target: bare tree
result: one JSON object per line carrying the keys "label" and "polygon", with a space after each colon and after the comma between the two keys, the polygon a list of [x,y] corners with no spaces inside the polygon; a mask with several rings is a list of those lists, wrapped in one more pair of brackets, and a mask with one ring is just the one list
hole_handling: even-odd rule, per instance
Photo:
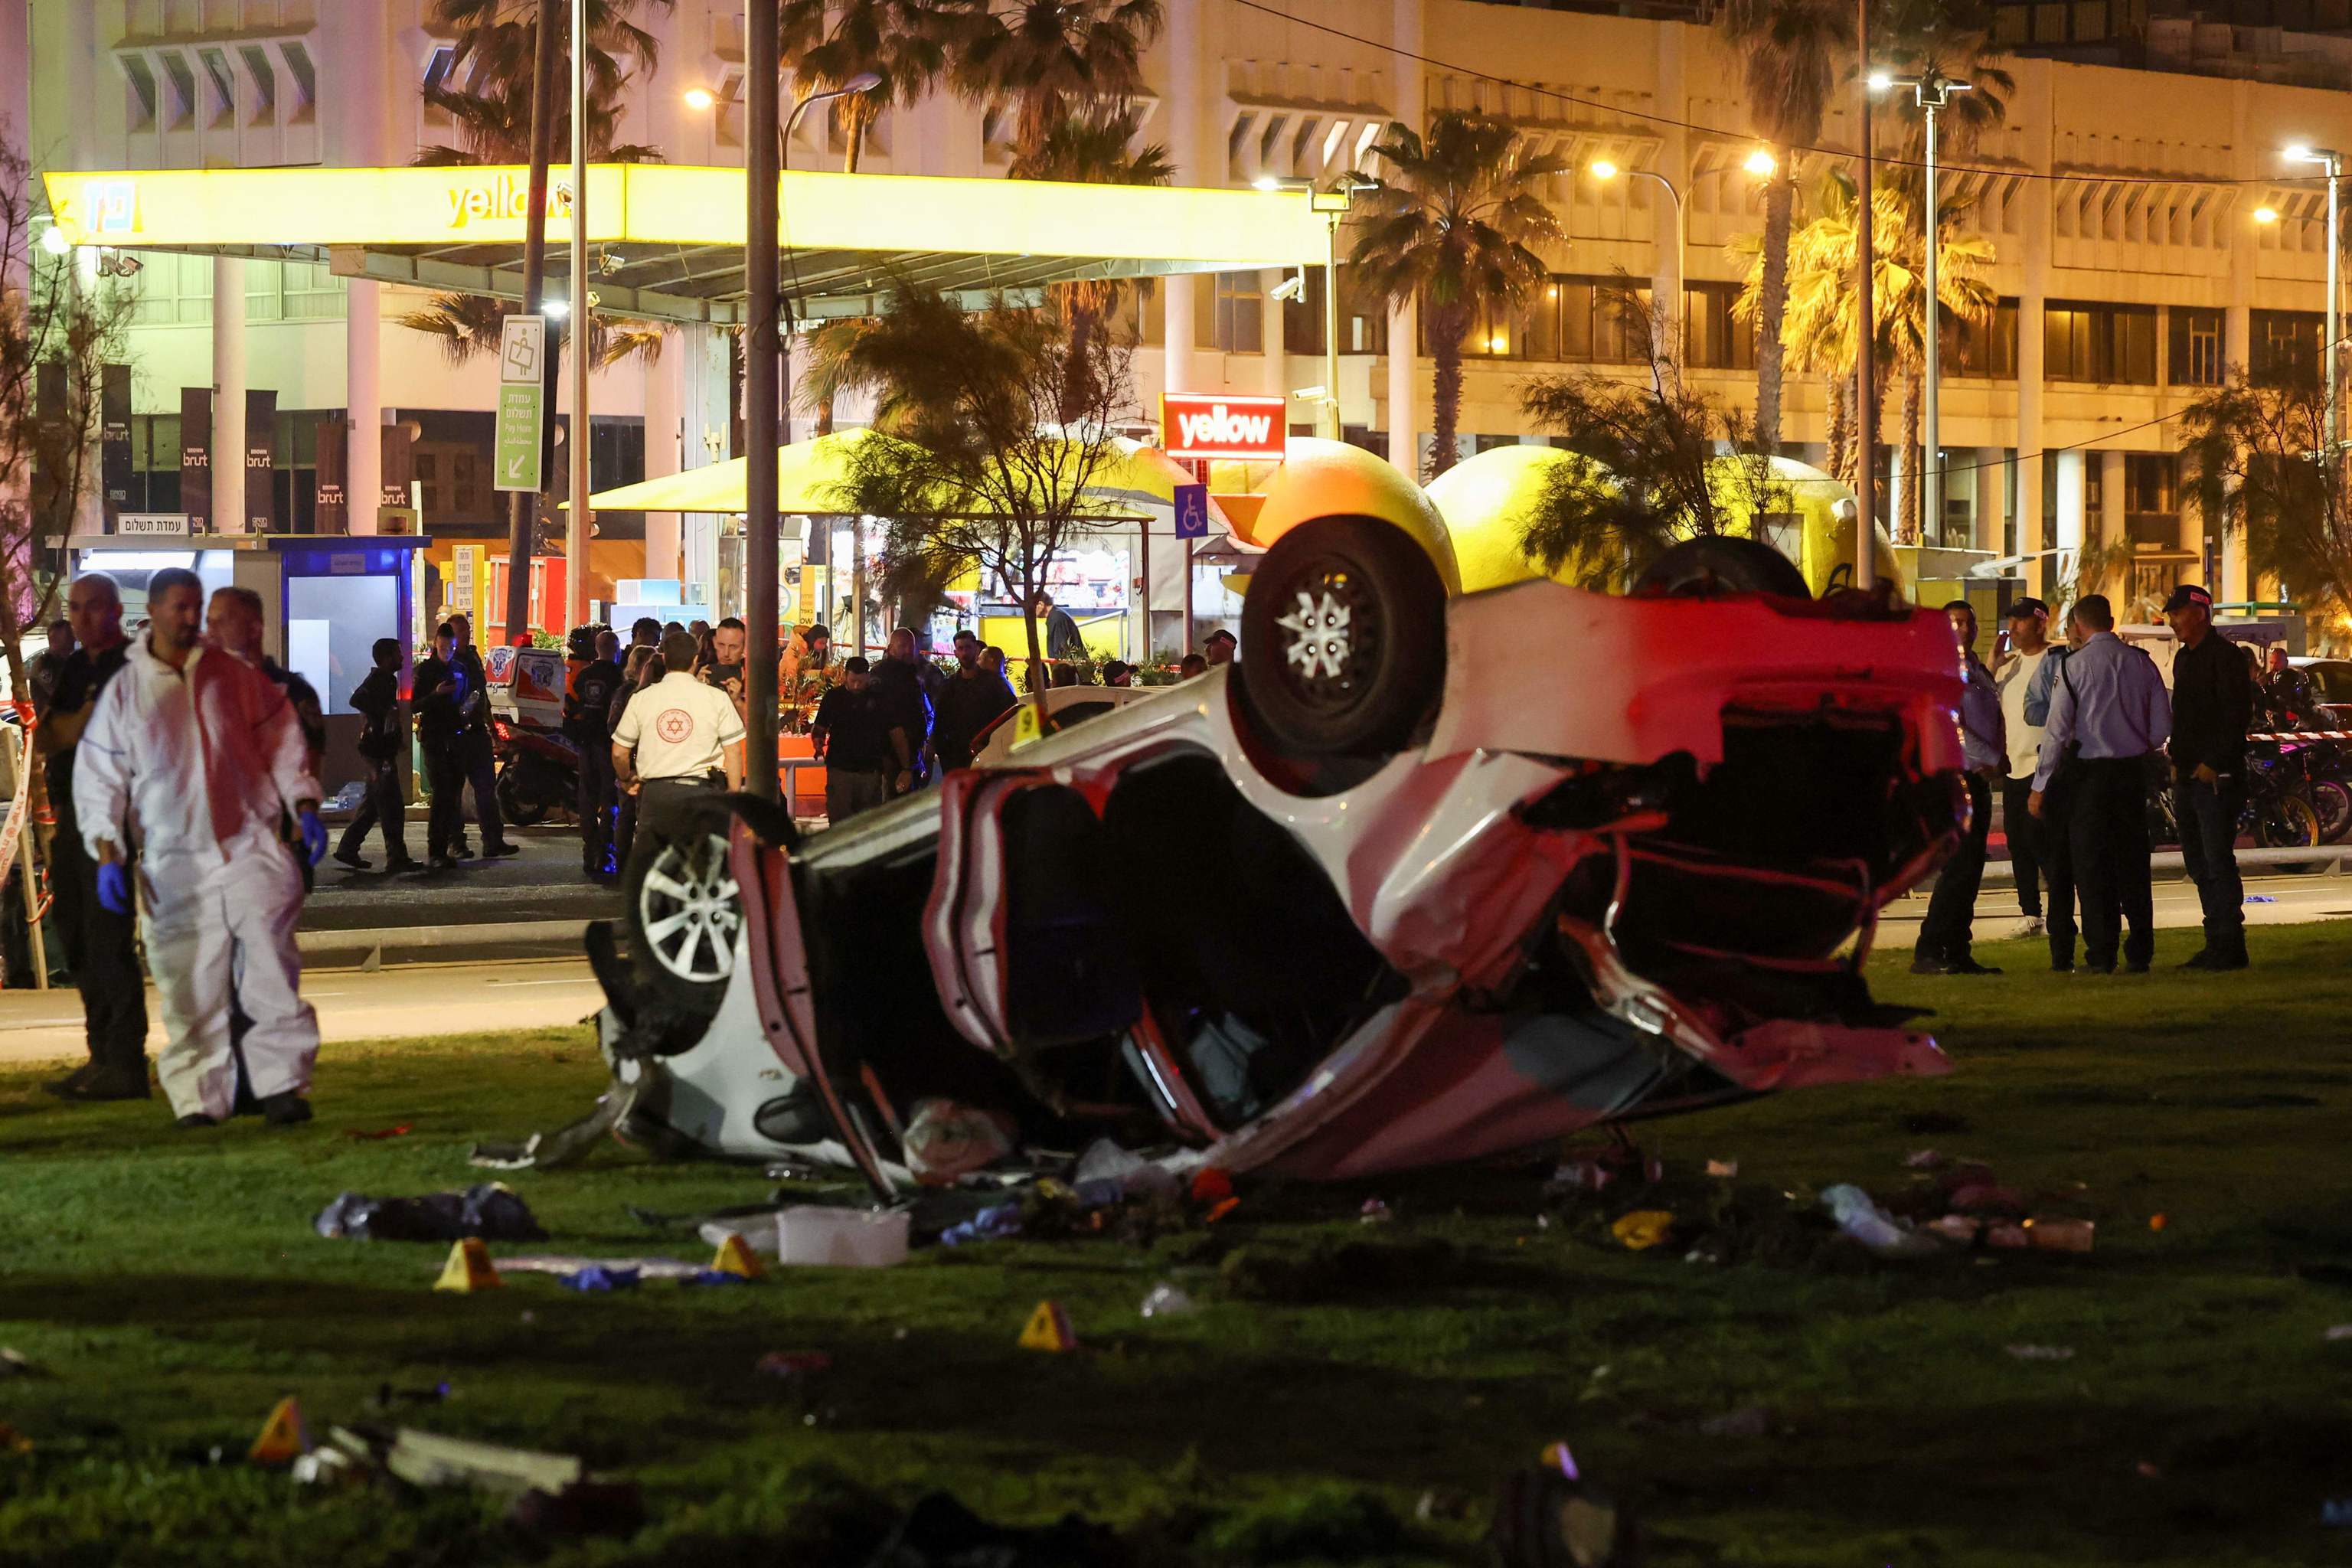
{"label": "bare tree", "polygon": [[[1019,597],[1032,670],[1045,667],[1035,604],[1055,557],[1108,520],[1090,492],[1124,453],[1113,425],[1137,416],[1129,349],[1116,334],[1094,333],[1074,363],[1069,336],[1053,313],[996,306],[971,314],[936,292],[907,287],[851,349],[860,380],[877,391],[876,437],[857,444],[840,489],[840,510],[887,520],[887,552],[899,569],[945,582],[976,568]],[[1032,680],[1033,694],[1042,708],[1044,682]]]}
{"label": "bare tree", "polygon": [[90,460],[102,424],[104,367],[121,354],[134,301],[128,293],[83,280],[74,253],[52,254],[34,238],[36,206],[31,168],[19,153],[0,145],[0,649],[14,692],[26,690],[20,647],[26,634],[52,616],[60,588],[54,575],[41,571],[41,536],[67,533],[93,481]]}

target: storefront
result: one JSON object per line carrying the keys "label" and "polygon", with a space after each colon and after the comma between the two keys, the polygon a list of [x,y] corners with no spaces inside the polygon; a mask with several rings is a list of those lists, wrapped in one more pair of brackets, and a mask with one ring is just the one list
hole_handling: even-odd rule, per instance
{"label": "storefront", "polygon": [[147,620],[148,585],[156,573],[173,567],[195,571],[209,593],[232,585],[255,590],[264,606],[264,650],[316,688],[328,722],[329,742],[321,783],[331,792],[365,773],[355,745],[364,721],[351,703],[352,693],[373,667],[373,646],[382,637],[397,639],[404,650],[404,670],[422,639],[421,555],[431,541],[417,536],[326,539],[312,535],[193,535],[184,533],[76,536],[67,542],[71,574],[100,573],[116,582],[123,599],[126,628],[142,629]]}

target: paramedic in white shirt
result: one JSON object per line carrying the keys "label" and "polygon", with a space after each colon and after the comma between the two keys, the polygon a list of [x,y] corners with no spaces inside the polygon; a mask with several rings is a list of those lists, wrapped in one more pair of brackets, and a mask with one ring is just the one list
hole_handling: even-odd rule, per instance
{"label": "paramedic in white shirt", "polygon": [[614,774],[622,790],[640,796],[640,820],[660,823],[681,802],[699,793],[742,787],[745,725],[731,698],[724,691],[703,682],[690,673],[698,649],[696,637],[683,631],[667,634],[659,645],[665,678],[632,695],[612,738]]}
{"label": "paramedic in white shirt", "polygon": [[[320,795],[297,715],[281,689],[254,668],[198,640],[204,590],[194,573],[173,567],[155,574],[149,585],[150,632],[131,644],[127,666],[102,693],[82,738],[74,780],[75,805],[105,908],[123,915],[143,904],[142,934],[169,1039],[157,1059],[158,1077],[183,1129],[216,1125],[232,1112],[239,1068],[229,1034],[233,994],[252,1023],[242,1047],[246,1077],[267,1121],[278,1125],[310,1120],[307,1094],[319,1039],[314,1012],[301,998],[295,932],[303,894],[299,852],[315,866],[327,842],[316,808]],[[289,846],[279,828],[286,821],[299,824],[300,846]],[[136,889],[123,853],[137,847]]]}

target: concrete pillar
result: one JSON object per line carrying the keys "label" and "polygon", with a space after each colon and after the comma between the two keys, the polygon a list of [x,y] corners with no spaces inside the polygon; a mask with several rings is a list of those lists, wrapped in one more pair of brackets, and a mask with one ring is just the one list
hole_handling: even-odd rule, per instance
{"label": "concrete pillar", "polygon": [[[2252,192],[2246,190],[2242,205],[2234,204],[2226,217],[2231,286],[2225,313],[2222,355],[2225,365],[2250,366],[2252,359],[2250,305],[2255,289],[2258,240],[2256,227],[2251,220]],[[2252,83],[2242,81],[2232,83],[2232,120],[2233,174],[2244,180],[2275,174],[2278,167],[2273,149],[2250,141],[2249,100]],[[2227,531],[2222,537],[2221,582],[2210,585],[2221,603],[2243,603],[2254,598],[2246,535],[2242,529]],[[2202,521],[2197,547],[2203,556]]]}
{"label": "concrete pillar", "polygon": [[249,525],[245,487],[247,358],[245,262],[238,258],[218,257],[214,259],[211,341],[214,396],[212,471],[215,530],[224,532],[245,532]]}
{"label": "concrete pillar", "polygon": [[[2050,540],[2050,546],[2062,552],[2078,552],[2085,541],[2085,455],[2080,448],[2059,452],[2044,462],[2054,488],[2056,508],[2054,537]],[[2059,581],[2063,568],[2078,566],[2076,562],[2063,556],[2053,558],[2050,563],[2051,581]]]}
{"label": "concrete pillar", "polygon": [[[2044,458],[2045,313],[2050,287],[2051,204],[2057,183],[2047,178],[2026,180],[2018,253],[2024,266],[2018,310],[2016,449],[2019,455],[2017,549],[2029,556],[2060,542],[2044,537],[2044,495],[2055,465]],[[2031,167],[2046,174],[2053,168],[2052,118],[2055,110],[2048,61],[2020,62],[2019,91],[2011,104],[2012,123],[2032,127],[2025,153]],[[2055,558],[2042,556],[2028,562],[2022,571],[2031,590],[2055,606]]]}
{"label": "concrete pillar", "polygon": [[[2102,510],[2097,523],[2096,542],[2101,550],[2111,548],[2126,539],[2126,453],[2118,449],[2087,454],[2088,459],[2102,463]],[[2128,586],[2128,573],[2120,580],[2105,579],[2103,573],[2102,590],[2118,599]]]}
{"label": "concrete pillar", "polygon": [[1969,546],[2000,556],[2013,548],[2007,542],[2010,502],[2008,479],[2007,449],[1998,447],[1975,448],[1976,479],[1975,531]]}
{"label": "concrete pillar", "polygon": [[[1388,367],[1389,442],[1391,461],[1409,476],[1417,476],[1420,470],[1417,438],[1416,392],[1418,381],[1416,310],[1411,300],[1391,304],[1388,324]],[[1392,0],[1391,51],[1386,66],[1392,77],[1391,101],[1394,119],[1417,132],[1426,132],[1425,68],[1419,57],[1423,52],[1423,0]]]}
{"label": "concrete pillar", "polygon": [[[1262,392],[1268,395],[1287,397],[1294,386],[1320,377],[1318,373],[1309,374],[1303,381],[1294,377],[1288,366],[1284,322],[1286,310],[1285,303],[1273,298],[1273,291],[1294,274],[1278,268],[1260,272],[1262,342]],[[1316,418],[1315,405],[1298,404],[1286,410],[1286,418],[1299,416],[1295,410],[1305,409],[1307,419]]]}
{"label": "concrete pillar", "polygon": [[380,306],[381,284],[356,279],[349,283],[346,302],[347,489],[351,533],[376,534],[382,487],[382,354]]}
{"label": "concrete pillar", "polygon": [[[1208,109],[1203,64],[1210,6],[1205,0],[1179,0],[1168,7],[1167,53],[1169,74],[1165,141],[1177,184],[1213,187],[1228,184],[1222,152],[1213,160],[1206,155]],[[1194,363],[1196,327],[1192,277],[1179,274],[1158,280],[1163,295],[1162,390],[1182,392],[1197,389]]]}
{"label": "concrete pillar", "polygon": [[[675,475],[688,466],[684,411],[687,405],[685,383],[690,372],[684,330],[666,333],[661,358],[645,369],[645,468],[647,479]],[[677,577],[680,541],[680,519],[676,512],[646,514],[644,575],[652,578]]]}

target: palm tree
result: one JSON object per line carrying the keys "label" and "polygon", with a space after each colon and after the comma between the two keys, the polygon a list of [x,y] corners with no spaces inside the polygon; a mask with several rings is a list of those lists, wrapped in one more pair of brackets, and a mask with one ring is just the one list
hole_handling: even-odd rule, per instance
{"label": "palm tree", "polygon": [[[1079,112],[1046,129],[1041,143],[1016,155],[1010,169],[1013,178],[1137,185],[1167,185],[1172,181],[1174,169],[1162,145],[1131,146],[1142,121],[1139,108],[1124,107]],[[1092,342],[1100,323],[1120,302],[1128,287],[1120,280],[1103,279],[1059,285],[1053,290],[1067,332],[1063,417],[1066,423],[1093,401],[1087,371],[1092,361]]]}
{"label": "palm tree", "polygon": [[[532,79],[535,70],[536,9],[515,10],[510,0],[432,0],[432,19],[456,34],[455,61],[442,85],[426,90],[426,100],[452,116],[460,145],[425,149],[415,161],[421,165],[510,164],[529,162]],[[658,68],[658,39],[631,19],[643,8],[672,9],[677,0],[588,0],[588,141],[592,160],[620,163],[658,161],[656,148],[614,142],[631,86]],[[402,325],[438,337],[445,354],[456,364],[495,351],[508,307],[480,295],[442,294],[398,318]],[[602,367],[635,354],[652,361],[661,352],[662,333],[650,326],[592,321],[589,342],[593,362]],[[569,138],[569,98],[559,93],[555,111],[557,142]]]}
{"label": "palm tree", "polygon": [[1107,106],[1122,107],[1143,88],[1142,55],[1165,26],[1162,0],[941,0],[938,5],[952,58],[950,79],[965,99],[981,102],[1012,102],[1016,108],[1015,154],[1034,154],[1044,148],[1055,129]]}
{"label": "palm tree", "polygon": [[[1858,203],[1852,181],[1840,173],[1825,182],[1819,202],[1822,215],[1791,237],[1788,267],[1789,310],[1783,327],[1785,345],[1802,364],[1831,375],[1832,386],[1832,471],[1854,483],[1851,450],[1839,451],[1837,402],[1850,396],[1859,342],[1853,281],[1858,263]],[[1881,180],[1874,197],[1873,300],[1879,376],[1904,375],[1902,483],[1894,508],[1899,537],[1906,543],[1918,538],[1919,505],[1917,444],[1926,325],[1924,205],[1916,174]],[[1961,320],[1981,321],[1990,318],[1998,298],[1988,279],[1994,257],[1990,242],[1958,228],[1969,204],[1951,201],[1939,207],[1937,297],[1941,310]],[[1752,318],[1759,310],[1764,256],[1756,248],[1738,308]]]}
{"label": "palm tree", "polygon": [[[1434,364],[1433,450],[1428,469],[1432,478],[1454,464],[1462,384],[1462,342],[1473,320],[1485,310],[1510,310],[1544,285],[1549,269],[1537,247],[1567,245],[1566,230],[1538,186],[1569,166],[1559,154],[1522,155],[1516,129],[1501,121],[1449,111],[1433,119],[1427,141],[1400,123],[1373,152],[1388,167],[1387,176],[1356,200],[1361,217],[1350,259],[1367,289],[1393,302],[1418,300],[1424,307],[1424,332]],[[1391,353],[1409,352],[1409,345],[1395,344]]]}
{"label": "palm tree", "polygon": [[1854,12],[1841,0],[1731,0],[1720,16],[1724,35],[1743,58],[1746,95],[1759,133],[1771,144],[1777,168],[1765,187],[1765,226],[1758,311],[1756,438],[1768,454],[1779,450],[1782,387],[1782,324],[1787,307],[1789,259],[1799,150],[1819,140],[1825,105],[1854,42]]}
{"label": "palm tree", "polygon": [[938,5],[912,0],[785,0],[779,7],[780,57],[793,71],[793,89],[797,99],[836,89],[866,73],[880,79],[876,88],[835,100],[832,107],[847,138],[844,172],[856,174],[868,130],[893,103],[911,106],[926,97],[944,79],[949,67],[948,36]]}

